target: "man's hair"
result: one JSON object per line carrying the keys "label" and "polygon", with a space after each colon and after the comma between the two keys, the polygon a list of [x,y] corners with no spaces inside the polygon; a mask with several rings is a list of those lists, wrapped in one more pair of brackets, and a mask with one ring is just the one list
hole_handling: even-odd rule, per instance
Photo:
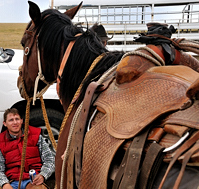
{"label": "man's hair", "polygon": [[6,110],[5,109],[4,116],[4,122],[6,122],[7,116],[10,112],[11,113],[15,115],[19,115],[20,117],[21,119],[21,117],[18,110],[15,108],[11,108]]}

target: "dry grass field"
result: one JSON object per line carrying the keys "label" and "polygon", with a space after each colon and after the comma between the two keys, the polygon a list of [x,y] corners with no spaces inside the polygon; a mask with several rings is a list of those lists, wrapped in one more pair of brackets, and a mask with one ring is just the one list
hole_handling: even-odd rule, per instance
{"label": "dry grass field", "polygon": [[0,47],[3,47],[4,49],[8,48],[17,49],[22,49],[22,47],[20,43],[22,37],[27,25],[27,23],[0,23]]}

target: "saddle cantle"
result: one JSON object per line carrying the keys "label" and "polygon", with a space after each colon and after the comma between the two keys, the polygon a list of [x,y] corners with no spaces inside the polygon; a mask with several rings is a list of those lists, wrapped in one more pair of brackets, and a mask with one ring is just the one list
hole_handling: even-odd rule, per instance
{"label": "saddle cantle", "polygon": [[125,139],[133,137],[137,134],[144,128],[161,115],[171,111],[175,111],[179,109],[185,104],[189,102],[189,98],[185,95],[188,88],[199,76],[199,74],[190,68],[183,66],[165,66],[163,67],[155,67],[151,68],[142,75],[139,78],[132,82],[119,85],[114,81],[106,91],[101,94],[97,100],[94,105],[95,105],[106,112],[108,119],[106,128],[109,134],[116,138]]}

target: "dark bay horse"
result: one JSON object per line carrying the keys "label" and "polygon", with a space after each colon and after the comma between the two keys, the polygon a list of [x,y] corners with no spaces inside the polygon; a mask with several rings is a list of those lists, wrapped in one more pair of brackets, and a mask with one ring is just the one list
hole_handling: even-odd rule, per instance
{"label": "dark bay horse", "polygon": [[[29,1],[29,12],[31,20],[27,27],[21,42],[25,52],[23,64],[18,83],[20,94],[24,97],[26,92],[29,97],[34,96],[34,85],[39,70],[41,70],[46,82],[38,81],[37,92],[41,91],[47,83],[51,83],[57,79],[58,85],[58,92],[65,111],[68,116],[65,122],[59,138],[56,155],[56,182],[57,188],[159,188],[172,188],[175,183],[175,188],[197,188],[199,184],[198,178],[199,172],[196,166],[198,162],[198,145],[197,141],[199,137],[198,131],[199,125],[198,114],[199,110],[198,93],[199,62],[194,58],[180,50],[180,41],[172,41],[164,35],[152,36],[154,41],[158,38],[164,39],[162,46],[158,44],[154,45],[149,43],[146,47],[126,54],[122,52],[109,52],[102,44],[96,34],[89,30],[73,25],[71,21],[82,4],[69,10],[64,13],[51,9],[41,12],[37,5]],[[61,157],[66,152],[63,166]],[[186,66],[164,66],[173,64]],[[193,167],[186,167],[187,163]],[[84,125],[89,125],[87,130]],[[88,121],[88,117],[94,118]]]}

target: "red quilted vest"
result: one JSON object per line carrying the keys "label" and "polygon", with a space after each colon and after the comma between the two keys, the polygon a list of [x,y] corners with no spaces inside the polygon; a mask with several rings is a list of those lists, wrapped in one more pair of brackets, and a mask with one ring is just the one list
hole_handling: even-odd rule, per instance
{"label": "red quilted vest", "polygon": [[[8,179],[13,180],[19,180],[20,174],[21,157],[23,145],[23,141],[24,135],[22,136],[18,139],[12,139],[8,133],[8,131],[7,130],[2,133],[0,133],[0,149],[5,159],[5,163],[6,167],[5,173]],[[29,170],[31,169],[35,169],[37,173],[37,175],[40,171],[42,164],[39,151],[37,144],[41,130],[41,129],[30,126],[29,125],[28,138],[27,147],[26,151],[26,155],[24,171],[22,180],[31,178],[29,176]]]}

